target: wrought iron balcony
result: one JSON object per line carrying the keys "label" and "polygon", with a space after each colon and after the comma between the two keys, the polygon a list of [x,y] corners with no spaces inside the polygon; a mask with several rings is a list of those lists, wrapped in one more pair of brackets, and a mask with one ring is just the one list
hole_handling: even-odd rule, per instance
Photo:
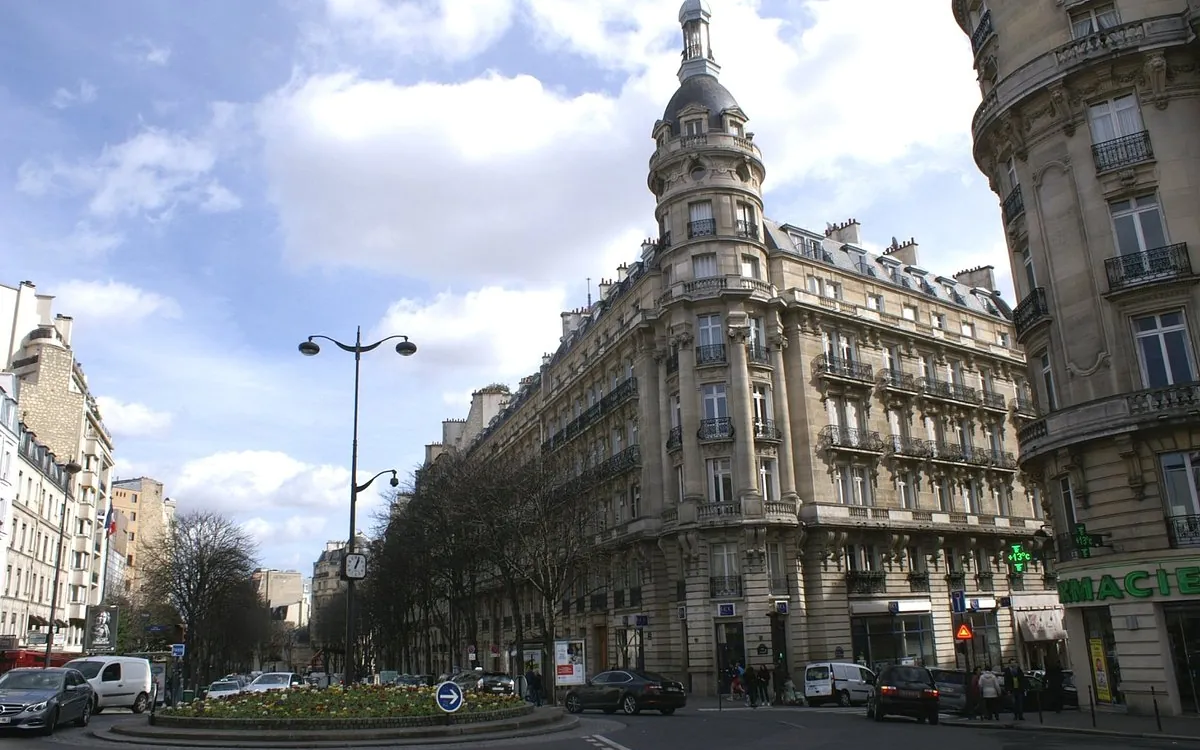
{"label": "wrought iron balcony", "polygon": [[966,591],[966,574],[962,571],[953,571],[945,575],[949,591]]}
{"label": "wrought iron balcony", "polygon": [[881,373],[885,387],[901,390],[912,391],[917,391],[918,389],[915,376],[900,369],[888,368],[881,371]]}
{"label": "wrought iron balcony", "polygon": [[949,441],[930,441],[931,453],[931,457],[936,460],[966,463],[971,451],[958,443]]}
{"label": "wrought iron balcony", "polygon": [[920,389],[924,394],[935,397],[973,404],[978,404],[981,400],[978,389],[960,384],[940,380],[934,377],[922,377],[919,382]]}
{"label": "wrought iron balcony", "polygon": [[714,236],[716,233],[716,221],[713,219],[702,219],[688,222],[687,229],[689,239],[699,237]]}
{"label": "wrought iron balcony", "polygon": [[983,450],[984,457],[987,464],[1003,469],[1010,470],[1015,470],[1017,467],[1017,460],[1013,452],[996,449],[975,449],[978,450]]}
{"label": "wrought iron balcony", "polygon": [[750,344],[747,348],[747,353],[749,361],[762,364],[769,364],[770,360],[770,353],[767,348],[759,344]]}
{"label": "wrought iron balcony", "polygon": [[814,369],[821,374],[867,382],[874,381],[872,365],[827,354],[821,354],[814,361]]}
{"label": "wrought iron balcony", "polygon": [[776,596],[787,596],[790,592],[789,580],[787,576],[773,576],[768,577],[768,588],[771,595]]}
{"label": "wrought iron balcony", "polygon": [[982,399],[983,405],[988,408],[998,409],[1003,410],[1007,408],[1007,402],[1005,396],[990,390],[985,389],[980,392]]}
{"label": "wrought iron balcony", "polygon": [[1018,415],[1032,417],[1036,417],[1040,416],[1040,411],[1036,404],[1030,398],[1023,396],[1017,396],[1015,399],[1015,409]]}
{"label": "wrought iron balcony", "polygon": [[757,222],[742,220],[737,220],[735,225],[736,234],[740,237],[758,239],[759,235],[759,228]]}
{"label": "wrought iron balcony", "polygon": [[1044,287],[1037,287],[1030,292],[1014,310],[1013,319],[1014,327],[1018,338],[1020,338],[1037,324],[1049,318],[1050,313]]}
{"label": "wrought iron balcony", "polygon": [[1092,152],[1096,168],[1099,173],[1148,161],[1154,159],[1154,154],[1148,131],[1144,131],[1134,134],[1120,137],[1092,145]]}
{"label": "wrought iron balcony", "polygon": [[1021,187],[1017,184],[1005,198],[1002,205],[1002,212],[1006,225],[1014,221],[1014,220],[1025,213],[1025,207]]}
{"label": "wrought iron balcony", "polygon": [[981,571],[976,574],[975,578],[977,587],[980,592],[989,593],[994,591],[994,574],[990,571]]}
{"label": "wrought iron balcony", "polygon": [[1200,515],[1182,515],[1178,516],[1171,516],[1166,519],[1170,546],[1175,548],[1194,547],[1200,547]]}
{"label": "wrought iron balcony", "polygon": [[933,448],[929,440],[898,434],[890,434],[887,439],[885,449],[889,455],[914,458],[927,458],[933,455]]}
{"label": "wrought iron balcony", "polygon": [[910,591],[914,593],[928,593],[930,590],[930,579],[928,571],[911,572],[906,576],[910,586]]}
{"label": "wrought iron balcony", "polygon": [[734,436],[734,430],[731,419],[727,417],[708,419],[701,420],[697,434],[700,441],[706,441],[731,440]]}
{"label": "wrought iron balcony", "polygon": [[638,385],[636,377],[629,377],[622,382],[600,400],[601,413],[605,413],[636,396],[638,392]]}
{"label": "wrought iron balcony", "polygon": [[862,429],[845,427],[838,425],[827,425],[820,430],[818,437],[818,446],[823,449],[848,449],[882,453],[884,449],[884,442],[878,432]]}
{"label": "wrought iron balcony", "polygon": [[670,429],[666,442],[666,449],[669,451],[680,449],[682,446],[682,426],[677,426]]}
{"label": "wrought iron balcony", "polygon": [[677,373],[679,369],[679,359],[678,352],[674,351],[667,357],[665,365],[667,374]]}
{"label": "wrought iron balcony", "polygon": [[1171,281],[1193,277],[1192,266],[1186,243],[1178,243],[1142,252],[1120,255],[1104,261],[1110,293],[1138,286]]}
{"label": "wrought iron balcony", "polygon": [[1200,408],[1200,384],[1182,384],[1147,390],[1127,396],[1129,412],[1134,415],[1157,414],[1160,419],[1168,418],[1172,413],[1190,412]]}
{"label": "wrought iron balcony", "polygon": [[754,423],[754,437],[758,440],[777,441],[781,440],[782,436],[781,432],[773,420],[765,420],[756,420]]}
{"label": "wrought iron balcony", "polygon": [[845,577],[848,595],[866,595],[886,593],[886,573],[882,571],[847,571]]}
{"label": "wrought iron balcony", "polygon": [[743,593],[743,584],[741,575],[735,575],[731,576],[710,576],[710,598],[742,597]]}
{"label": "wrought iron balcony", "polygon": [[640,445],[632,445],[602,462],[591,471],[596,480],[606,479],[636,468],[641,465]]}
{"label": "wrought iron balcony", "polygon": [[993,35],[994,29],[990,10],[987,10],[981,17],[971,37],[971,41],[973,53],[977,55],[989,38]]}
{"label": "wrought iron balcony", "polygon": [[723,344],[710,344],[695,347],[695,364],[699,366],[719,364],[723,364],[727,361],[726,354],[726,346]]}

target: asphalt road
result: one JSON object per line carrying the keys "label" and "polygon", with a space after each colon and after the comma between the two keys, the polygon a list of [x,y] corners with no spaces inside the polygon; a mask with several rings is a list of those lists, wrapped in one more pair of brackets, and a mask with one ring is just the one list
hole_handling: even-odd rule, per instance
{"label": "asphalt road", "polygon": [[[405,746],[411,750],[462,748],[535,748],[539,750],[743,750],[814,750],[818,749],[845,750],[849,747],[886,750],[927,750],[940,744],[976,750],[1099,750],[1136,749],[1157,750],[1181,746],[1170,742],[1029,731],[920,725],[900,717],[880,723],[866,720],[863,709],[804,709],[769,708],[754,710],[725,710],[686,709],[670,718],[651,713],[630,718],[584,713],[582,726],[568,733],[497,741],[474,741],[460,745]],[[136,750],[140,746],[105,742],[89,736],[83,730],[66,726],[49,738],[2,739],[5,750],[20,748],[47,750],[69,747],[101,747],[110,750]],[[92,727],[99,728],[117,721],[146,721],[128,713],[116,712],[94,717]]]}

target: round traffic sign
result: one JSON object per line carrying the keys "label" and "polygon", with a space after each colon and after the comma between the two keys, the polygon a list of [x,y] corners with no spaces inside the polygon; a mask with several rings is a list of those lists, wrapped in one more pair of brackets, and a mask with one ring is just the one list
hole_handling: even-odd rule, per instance
{"label": "round traffic sign", "polygon": [[462,689],[458,684],[450,681],[446,681],[439,684],[435,689],[435,701],[438,708],[445,713],[453,713],[460,709],[464,702],[464,697]]}
{"label": "round traffic sign", "polygon": [[476,653],[476,647],[473,645],[469,645],[467,649],[468,653],[472,654]]}

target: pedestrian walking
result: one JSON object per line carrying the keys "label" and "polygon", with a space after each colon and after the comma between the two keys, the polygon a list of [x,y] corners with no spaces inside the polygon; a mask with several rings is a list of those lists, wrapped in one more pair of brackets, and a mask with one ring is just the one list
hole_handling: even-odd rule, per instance
{"label": "pedestrian walking", "polygon": [[979,684],[980,676],[980,671],[979,667],[974,667],[968,678],[967,691],[967,698],[964,713],[968,720],[973,720],[978,716],[982,715],[983,707]]}
{"label": "pedestrian walking", "polygon": [[759,702],[762,706],[767,707],[771,705],[771,682],[772,678],[770,669],[765,663],[759,667],[757,678],[757,682],[759,690]]}
{"label": "pedestrian walking", "polygon": [[983,704],[984,718],[988,720],[999,720],[999,702],[1001,687],[1001,682],[990,666],[979,675],[979,689]]}
{"label": "pedestrian walking", "polygon": [[1063,697],[1064,673],[1061,664],[1055,659],[1048,664],[1046,670],[1046,691],[1048,699],[1048,703],[1057,714],[1062,712],[1064,701]]}
{"label": "pedestrian walking", "polygon": [[1024,705],[1027,686],[1024,672],[1013,659],[1005,671],[1004,678],[1004,688],[1012,696],[1014,720],[1024,721]]}

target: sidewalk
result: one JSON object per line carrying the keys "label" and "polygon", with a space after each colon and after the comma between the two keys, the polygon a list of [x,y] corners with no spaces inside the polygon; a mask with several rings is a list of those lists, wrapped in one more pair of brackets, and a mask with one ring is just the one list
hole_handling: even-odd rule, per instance
{"label": "sidewalk", "polygon": [[1161,717],[1161,731],[1154,716],[1133,715],[1105,710],[1096,710],[1094,728],[1091,713],[1086,707],[1081,710],[1066,710],[1061,713],[1046,712],[1039,717],[1038,712],[1027,712],[1025,721],[1015,721],[1010,714],[1004,714],[999,722],[956,719],[942,721],[942,725],[979,728],[992,726],[1025,731],[1044,731],[1177,740],[1200,744],[1200,717]]}

